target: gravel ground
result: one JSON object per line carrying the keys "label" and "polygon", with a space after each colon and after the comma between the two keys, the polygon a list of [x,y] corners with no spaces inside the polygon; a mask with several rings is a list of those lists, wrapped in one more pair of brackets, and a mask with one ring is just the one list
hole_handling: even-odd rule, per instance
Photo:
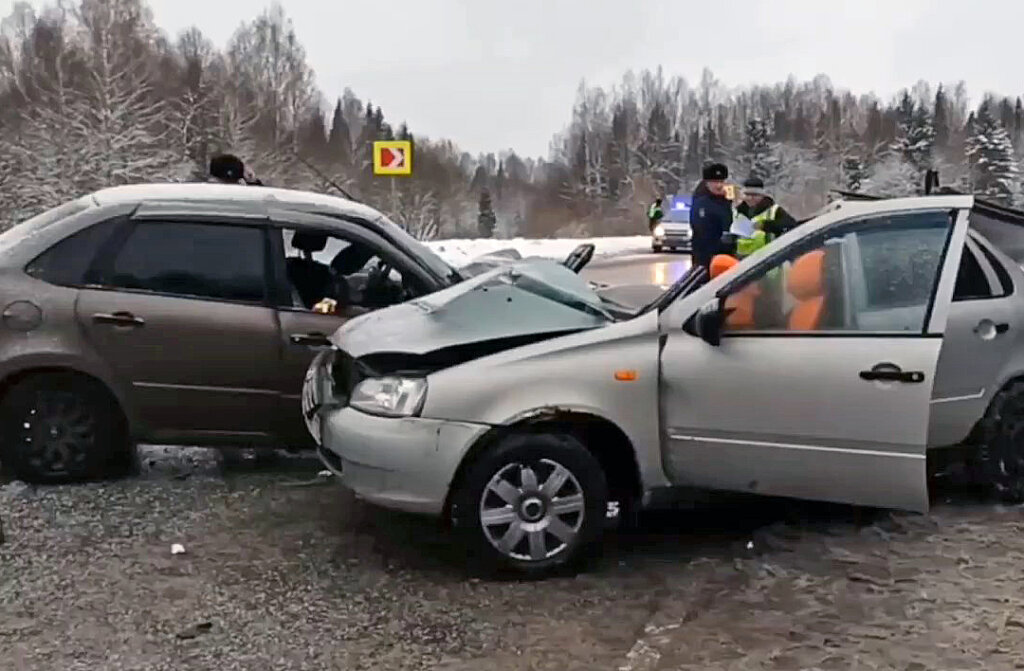
{"label": "gravel ground", "polygon": [[[603,557],[584,574],[533,582],[477,580],[447,536],[422,519],[387,513],[360,504],[331,479],[316,479],[317,464],[307,459],[225,466],[208,450],[147,450],[140,478],[82,486],[34,488],[11,482],[0,489],[0,512],[7,538],[0,552],[0,668],[57,670],[184,669],[442,669],[446,671],[546,669],[805,669],[1024,669],[1024,561],[1021,511],[964,500],[939,505],[929,517],[858,510],[836,506],[741,500],[724,501],[695,510],[652,516],[639,531],[610,536]],[[186,552],[172,555],[172,544],[181,544]]]}

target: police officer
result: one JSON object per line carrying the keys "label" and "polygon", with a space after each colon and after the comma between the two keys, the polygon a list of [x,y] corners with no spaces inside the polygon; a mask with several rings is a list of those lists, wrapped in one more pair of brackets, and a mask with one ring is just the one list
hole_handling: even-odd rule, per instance
{"label": "police officer", "polygon": [[798,222],[767,194],[763,180],[756,177],[751,177],[743,182],[743,202],[736,208],[734,216],[743,216],[753,221],[755,232],[753,238],[737,240],[736,253],[741,257],[746,256],[766,245],[774,239],[797,226]]}
{"label": "police officer", "polygon": [[732,204],[727,195],[725,183],[728,177],[728,167],[720,163],[706,165],[702,172],[702,179],[694,191],[691,208],[692,248],[693,264],[705,267],[710,273],[710,262],[715,255],[724,251],[723,242],[723,234],[729,231],[733,218]]}
{"label": "police officer", "polygon": [[652,234],[655,228],[664,216],[661,197],[657,197],[649,207],[648,212],[649,230]]}

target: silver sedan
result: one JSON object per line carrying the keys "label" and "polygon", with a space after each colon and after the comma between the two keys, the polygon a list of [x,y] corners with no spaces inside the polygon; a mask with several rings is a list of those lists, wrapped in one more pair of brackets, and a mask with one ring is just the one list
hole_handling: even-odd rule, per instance
{"label": "silver sedan", "polygon": [[360,496],[377,505],[446,518],[463,534],[475,558],[536,573],[575,560],[611,521],[642,508],[659,506],[694,490],[723,490],[923,511],[928,508],[928,465],[933,456],[966,455],[992,489],[1012,500],[1024,499],[1024,270],[1024,215],[992,206],[968,196],[945,195],[869,202],[841,202],[736,264],[710,279],[701,268],[685,275],[648,307],[628,313],[609,304],[573,271],[552,262],[531,260],[500,266],[435,294],[350,320],[332,338],[333,348],[319,355],[308,373],[303,409],[324,463]]}

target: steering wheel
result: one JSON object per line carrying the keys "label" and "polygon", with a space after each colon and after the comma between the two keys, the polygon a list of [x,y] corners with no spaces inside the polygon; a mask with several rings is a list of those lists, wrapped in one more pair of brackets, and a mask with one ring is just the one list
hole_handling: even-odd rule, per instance
{"label": "steering wheel", "polygon": [[368,271],[365,293],[364,297],[372,304],[384,306],[401,301],[404,291],[396,286],[390,279],[390,274],[393,268],[390,263],[381,258]]}

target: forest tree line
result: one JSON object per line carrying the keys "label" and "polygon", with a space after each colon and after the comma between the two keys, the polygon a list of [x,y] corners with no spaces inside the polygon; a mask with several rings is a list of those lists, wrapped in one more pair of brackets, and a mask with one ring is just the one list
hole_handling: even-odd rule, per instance
{"label": "forest tree line", "polygon": [[[107,186],[134,182],[205,180],[210,156],[229,151],[242,157],[266,184],[333,193],[340,189],[381,210],[417,237],[560,236],[644,233],[644,206],[656,195],[689,192],[707,161],[725,161],[737,182],[749,175],[762,177],[780,201],[797,214],[808,214],[825,203],[832,188],[886,195],[909,195],[921,189],[924,171],[938,168],[943,184],[980,193],[1003,204],[1024,206],[1020,167],[1024,154],[1024,109],[1021,99],[987,95],[972,106],[964,83],[933,86],[921,81],[888,100],[836,89],[826,77],[731,90],[706,69],[697,83],[658,70],[627,74],[610,89],[580,84],[567,127],[552,140],[549,157],[527,158],[509,150],[472,157],[449,139],[424,137],[347,88],[337,100],[327,100],[318,89],[301,42],[280,5],[275,4],[238,29],[222,50],[194,28],[172,38],[160,30],[143,0],[61,0],[38,11],[21,1],[0,26],[0,220],[5,226],[65,200]],[[385,138],[414,141],[414,176],[381,179],[372,175],[372,143]]]}

